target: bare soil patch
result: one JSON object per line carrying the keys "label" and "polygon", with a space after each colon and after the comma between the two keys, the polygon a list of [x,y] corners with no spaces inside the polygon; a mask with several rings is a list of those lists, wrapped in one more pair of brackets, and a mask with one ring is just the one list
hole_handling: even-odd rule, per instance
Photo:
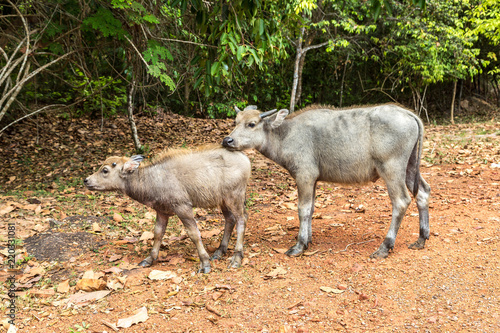
{"label": "bare soil patch", "polygon": [[[16,224],[17,237],[25,241],[18,246],[18,294],[16,322],[21,332],[111,332],[120,319],[128,318],[145,306],[148,317],[127,328],[119,328],[120,332],[392,332],[500,332],[499,246],[500,242],[500,169],[493,167],[500,162],[499,122],[494,120],[484,123],[448,126],[427,126],[422,173],[432,188],[430,211],[431,237],[423,250],[415,251],[406,247],[418,238],[418,213],[414,202],[410,205],[400,229],[394,250],[386,260],[372,260],[367,257],[376,250],[385,236],[392,215],[384,182],[353,186],[322,183],[318,184],[313,228],[313,244],[302,257],[290,258],[282,253],[294,244],[298,230],[297,193],[294,182],[285,170],[253,151],[247,152],[252,161],[252,175],[247,194],[249,219],[245,241],[245,264],[239,269],[228,269],[226,260],[213,262],[211,274],[195,274],[198,267],[196,248],[186,236],[178,219],[171,219],[164,239],[159,262],[151,268],[136,268],[136,264],[146,257],[151,247],[151,239],[141,239],[145,231],[153,232],[154,216],[150,210],[118,193],[97,194],[85,190],[81,182],[108,154],[132,154],[132,147],[125,136],[126,120],[117,118],[101,131],[99,123],[86,119],[71,122],[55,119],[39,124],[38,134],[28,122],[0,140],[0,156],[9,167],[0,171],[4,194],[0,196],[0,219]],[[218,142],[230,131],[230,121],[200,120],[168,115],[160,119],[139,118],[139,132],[155,153],[167,146],[193,146],[205,141]],[[67,253],[66,257],[57,261],[29,257],[31,240],[46,233],[78,233],[92,236],[106,244],[99,246],[71,245],[72,239],[50,251]],[[219,211],[195,210],[205,245],[210,252],[215,250],[222,236],[223,218]],[[102,280],[109,294],[81,301],[76,286],[90,271],[94,280]],[[149,278],[153,270],[170,271],[170,277],[162,280]],[[6,246],[7,227],[4,223],[0,227],[0,245]],[[7,286],[1,282],[0,295],[6,302]],[[59,149],[60,158],[48,160],[55,148]],[[6,258],[1,250],[0,260],[6,269]],[[4,281],[7,271],[0,271],[0,281]],[[23,141],[19,144],[14,140],[18,135]],[[98,216],[99,221],[86,218]],[[232,256],[231,248],[225,259]]]}

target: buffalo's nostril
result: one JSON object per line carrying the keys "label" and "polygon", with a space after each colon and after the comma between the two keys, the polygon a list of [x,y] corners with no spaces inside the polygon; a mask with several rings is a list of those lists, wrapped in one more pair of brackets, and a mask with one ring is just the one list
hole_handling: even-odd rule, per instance
{"label": "buffalo's nostril", "polygon": [[230,147],[234,141],[233,138],[229,137],[225,137],[223,140],[222,145],[225,147]]}
{"label": "buffalo's nostril", "polygon": [[83,181],[86,186],[88,182],[88,177],[87,179],[83,179],[85,180]]}

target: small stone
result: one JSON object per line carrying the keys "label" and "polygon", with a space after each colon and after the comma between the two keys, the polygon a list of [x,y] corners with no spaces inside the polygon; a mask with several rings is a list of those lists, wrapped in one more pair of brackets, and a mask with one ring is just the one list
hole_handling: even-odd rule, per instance
{"label": "small stone", "polygon": [[368,295],[364,294],[365,293],[360,293],[359,298],[360,301],[369,299]]}

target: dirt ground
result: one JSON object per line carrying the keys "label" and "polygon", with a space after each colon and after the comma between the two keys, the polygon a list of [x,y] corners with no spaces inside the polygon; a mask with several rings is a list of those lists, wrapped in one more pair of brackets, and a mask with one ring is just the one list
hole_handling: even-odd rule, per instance
{"label": "dirt ground", "polygon": [[[303,256],[291,258],[282,253],[294,244],[298,232],[297,193],[294,182],[283,169],[253,150],[247,152],[252,161],[252,174],[247,193],[249,218],[245,240],[244,265],[238,269],[228,269],[226,260],[213,262],[210,274],[195,274],[198,267],[196,251],[177,218],[171,219],[160,253],[161,260],[149,268],[137,268],[136,264],[147,256],[152,242],[145,231],[153,232],[154,212],[118,193],[92,193],[83,188],[81,181],[92,172],[107,155],[132,153],[126,130],[126,119],[116,118],[101,129],[99,120],[39,119],[37,123],[25,123],[7,136],[0,137],[0,156],[4,162],[0,176],[0,219],[16,224],[16,237],[24,241],[18,245],[18,266],[16,322],[19,332],[244,332],[500,332],[500,326],[500,167],[500,122],[494,119],[481,123],[446,126],[427,125],[422,174],[432,188],[430,211],[431,236],[423,250],[410,250],[407,246],[418,238],[418,213],[413,200],[402,223],[393,252],[384,260],[368,259],[385,237],[391,217],[390,202],[382,180],[361,187],[323,183],[318,184],[313,227],[313,243]],[[231,130],[230,120],[198,120],[163,114],[162,119],[139,118],[139,133],[150,146],[152,156],[164,146],[190,147],[205,141],[218,142]],[[222,237],[223,219],[219,211],[196,209],[196,215],[208,252],[214,251]],[[0,261],[4,268],[0,273],[1,311],[7,313],[7,225],[0,225]],[[84,277],[105,283],[101,294],[82,301],[77,290]],[[68,250],[56,260],[47,259],[44,255],[62,252],[43,244],[42,240],[57,237],[65,240]],[[123,319],[131,317],[140,309],[148,313],[129,328],[114,328]],[[170,272],[164,280],[156,280],[150,273],[157,270]],[[76,232],[84,232],[96,238],[72,237]]]}

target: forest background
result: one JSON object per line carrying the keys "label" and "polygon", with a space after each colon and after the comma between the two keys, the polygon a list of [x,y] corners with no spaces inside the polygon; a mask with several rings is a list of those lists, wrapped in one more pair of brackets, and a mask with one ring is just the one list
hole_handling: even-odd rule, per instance
{"label": "forest background", "polygon": [[133,114],[156,114],[166,112],[205,118],[223,118],[234,115],[234,106],[258,105],[260,109],[281,108],[295,109],[314,103],[343,106],[389,102],[398,102],[414,110],[427,121],[444,117],[452,122],[464,99],[474,97],[495,105],[499,105],[500,3],[494,0],[408,1],[382,0],[319,0],[270,1],[250,0],[223,1],[181,0],[163,1],[107,0],[0,0],[0,136],[14,123],[51,111],[63,117],[80,117],[84,115],[103,118],[128,113],[136,149],[143,149],[136,134]]}

